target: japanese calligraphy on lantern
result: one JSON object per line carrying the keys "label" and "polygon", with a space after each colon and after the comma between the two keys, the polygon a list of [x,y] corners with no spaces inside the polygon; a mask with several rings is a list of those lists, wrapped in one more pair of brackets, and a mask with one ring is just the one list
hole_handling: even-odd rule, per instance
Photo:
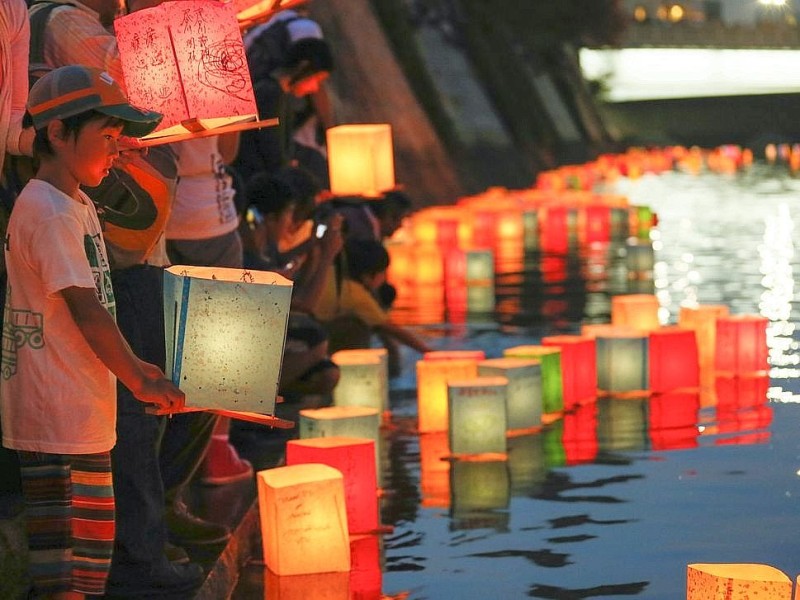
{"label": "japanese calligraphy on lantern", "polygon": [[147,137],[151,138],[216,128],[233,123],[256,120],[257,111],[243,44],[235,12],[231,4],[210,0],[182,0],[166,2],[154,7],[134,12],[115,21],[115,28],[128,96],[133,104],[163,113],[165,117],[158,129]]}

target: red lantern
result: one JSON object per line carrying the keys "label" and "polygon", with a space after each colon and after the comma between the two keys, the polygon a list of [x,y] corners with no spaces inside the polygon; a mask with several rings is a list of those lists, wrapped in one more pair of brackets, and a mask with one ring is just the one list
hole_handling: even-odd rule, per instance
{"label": "red lantern", "polygon": [[544,336],[540,343],[546,347],[558,347],[561,351],[561,360],[564,409],[568,411],[579,404],[595,399],[597,394],[597,373],[595,340],[589,337],[574,335]]}
{"label": "red lantern", "polygon": [[741,444],[762,443],[768,439],[770,433],[766,430],[772,422],[772,410],[768,403],[769,375],[759,375],[732,377],[716,377],[715,386],[717,398],[716,411],[719,434],[735,433],[740,435],[719,441],[726,444],[734,443]]}
{"label": "red lantern", "polygon": [[675,327],[664,327],[650,332],[649,337],[649,370],[650,392],[655,393],[661,393],[681,388],[696,388],[700,384],[699,373],[698,349],[694,330]]}
{"label": "red lantern", "polygon": [[698,417],[700,406],[699,393],[695,391],[675,391],[662,394],[656,394],[651,397],[649,405],[649,432],[652,450],[668,450],[687,449],[697,447],[698,443]]}
{"label": "red lantern", "polygon": [[736,374],[750,374],[767,372],[769,367],[768,360],[767,331],[768,319],[757,315],[732,315],[717,319],[716,338],[716,353],[715,366],[717,371]]}

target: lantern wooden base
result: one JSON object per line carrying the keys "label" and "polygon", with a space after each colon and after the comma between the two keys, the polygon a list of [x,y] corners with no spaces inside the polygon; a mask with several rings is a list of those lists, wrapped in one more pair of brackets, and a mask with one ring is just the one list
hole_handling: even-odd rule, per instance
{"label": "lantern wooden base", "polygon": [[214,128],[200,128],[192,130],[188,130],[184,133],[178,133],[159,136],[161,137],[135,139],[131,138],[125,138],[125,143],[137,148],[143,148],[186,141],[188,140],[221,135],[228,133],[237,132],[268,127],[275,127],[279,125],[279,118],[271,118],[269,119],[241,122]]}

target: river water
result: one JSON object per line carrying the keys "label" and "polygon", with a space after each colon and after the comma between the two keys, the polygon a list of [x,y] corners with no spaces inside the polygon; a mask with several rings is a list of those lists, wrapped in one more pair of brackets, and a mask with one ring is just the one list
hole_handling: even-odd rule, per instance
{"label": "river water", "polygon": [[[382,539],[382,593],[414,599],[557,598],[562,599],[639,597],[655,600],[685,597],[686,565],[695,562],[746,562],[770,564],[794,579],[800,572],[800,419],[795,289],[794,222],[800,218],[800,184],[783,167],[758,164],[736,175],[671,173],[616,182],[610,190],[628,195],[632,203],[650,205],[659,215],[659,225],[652,235],[655,258],[652,280],[617,277],[613,247],[562,259],[563,281],[551,289],[542,284],[543,267],[527,280],[507,273],[507,287],[498,273],[498,305],[515,307],[477,324],[420,326],[439,348],[483,348],[489,356],[499,356],[507,346],[536,342],[544,333],[577,331],[581,322],[607,320],[610,294],[651,290],[660,297],[662,323],[676,323],[681,303],[726,304],[733,313],[759,313],[769,318],[770,376],[767,380],[716,386],[716,401],[680,395],[662,399],[601,399],[540,433],[511,440],[507,463],[448,463],[438,460],[443,441],[414,433],[416,403],[412,368],[393,383],[393,430],[387,434],[384,452],[388,495],[383,502],[383,521],[395,528]],[[605,275],[594,281],[588,275],[598,263]],[[525,299],[526,290],[538,292],[538,297]]]}

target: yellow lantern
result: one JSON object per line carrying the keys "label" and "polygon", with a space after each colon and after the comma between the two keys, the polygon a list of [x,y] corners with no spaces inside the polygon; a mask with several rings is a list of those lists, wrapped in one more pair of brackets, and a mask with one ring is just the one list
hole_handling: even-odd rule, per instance
{"label": "yellow lantern", "polygon": [[659,302],[657,296],[650,294],[629,294],[612,297],[612,310],[611,321],[613,325],[618,326],[630,327],[644,331],[651,331],[660,328],[659,313]]}
{"label": "yellow lantern", "polygon": [[249,411],[267,414],[273,414],[284,347],[292,286],[291,282],[276,273],[212,267],[174,266],[166,269],[164,277],[164,300],[167,365],[167,374],[186,393],[186,407]]}
{"label": "yellow lantern", "polygon": [[541,427],[542,411],[542,387],[541,364],[538,360],[530,360],[510,358],[498,358],[483,361],[478,364],[478,375],[485,377],[505,377],[508,381],[506,395],[508,422],[508,428],[509,432],[524,431]]}
{"label": "yellow lantern", "polygon": [[395,187],[395,182],[391,126],[387,124],[349,124],[328,128],[327,133],[327,143],[330,185],[333,195],[376,197]]}
{"label": "yellow lantern", "polygon": [[359,406],[376,409],[385,416],[389,410],[388,353],[384,347],[374,349],[363,349],[341,350],[331,355],[331,360],[340,368],[340,378],[333,392],[333,401],[335,406]]}
{"label": "yellow lantern", "polygon": [[431,360],[418,360],[416,364],[418,404],[418,429],[420,433],[440,431],[448,431],[448,407],[447,382],[451,379],[465,379],[477,377],[477,359]]}
{"label": "yellow lantern", "polygon": [[760,564],[716,564],[699,563],[687,565],[687,600],[705,600],[721,598],[728,600],[792,600],[792,581],[781,571],[771,566]]}
{"label": "yellow lantern", "polygon": [[165,2],[116,19],[114,25],[127,92],[132,103],[163,113],[164,118],[158,128],[143,140],[183,134],[220,133],[219,128],[257,119],[258,114],[241,34],[233,5],[215,0],[182,0]]}
{"label": "yellow lantern", "polygon": [[716,346],[716,319],[729,316],[729,307],[725,305],[699,305],[691,307],[685,306],[680,307],[678,326],[694,330],[697,338],[698,353],[701,370],[708,371],[713,369]]}
{"label": "yellow lantern", "polygon": [[311,573],[341,572],[350,570],[350,553],[343,477],[340,471],[324,464],[299,464],[265,470],[258,473],[258,494],[264,559],[269,569],[278,575],[295,575]]}
{"label": "yellow lantern", "polygon": [[507,450],[506,439],[507,421],[506,398],[507,379],[502,377],[478,377],[469,379],[448,381],[449,442],[451,451],[454,455],[471,455],[486,454],[505,455]]}

